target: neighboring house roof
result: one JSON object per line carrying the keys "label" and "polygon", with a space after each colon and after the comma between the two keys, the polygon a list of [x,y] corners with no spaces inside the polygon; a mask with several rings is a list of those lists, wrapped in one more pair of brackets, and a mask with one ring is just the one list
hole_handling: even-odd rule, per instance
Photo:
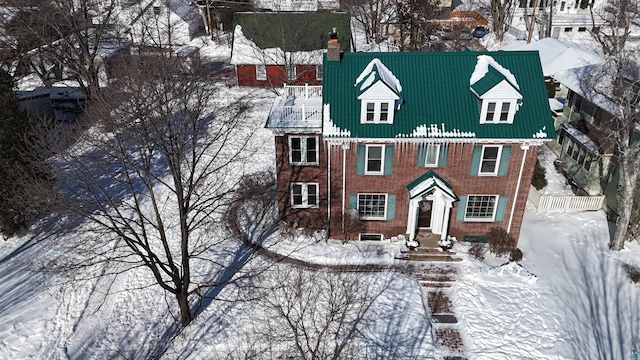
{"label": "neighboring house roof", "polygon": [[[538,139],[554,139],[555,134],[545,86],[537,52],[466,52],[344,53],[341,61],[324,61],[323,90],[323,101],[327,106],[323,134],[327,136],[348,136],[354,138],[413,138]],[[361,103],[358,98],[357,78],[373,59],[378,59],[398,80],[401,85],[403,102],[394,115],[393,124],[360,124]],[[512,124],[480,124],[481,101],[471,90],[472,76],[483,80],[482,71],[476,71],[479,62],[483,55],[488,55],[504,69],[509,71],[510,76],[503,71],[497,71],[517,90],[522,99]],[[493,66],[487,60],[488,70]]]}
{"label": "neighboring house roof", "polygon": [[557,72],[573,68],[582,67],[588,65],[603,63],[603,58],[595,52],[589,49],[573,44],[566,43],[553,38],[544,38],[544,39],[523,45],[518,44],[517,46],[511,48],[507,47],[507,50],[518,51],[538,51],[544,75],[549,76],[553,75]]}
{"label": "neighboring house roof", "polygon": [[[348,13],[236,13],[233,20],[234,32],[231,60],[231,64],[277,64],[282,65],[286,63],[307,64],[322,64],[322,53],[326,50],[328,35],[332,28],[336,28],[341,46],[341,51],[345,52],[350,50],[350,18]],[[290,60],[285,62],[285,56]]]}

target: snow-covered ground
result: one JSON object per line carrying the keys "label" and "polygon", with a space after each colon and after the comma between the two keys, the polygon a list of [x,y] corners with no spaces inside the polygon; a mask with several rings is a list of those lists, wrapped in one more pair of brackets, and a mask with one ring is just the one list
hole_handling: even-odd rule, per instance
{"label": "snow-covered ground", "polygon": [[[640,245],[628,243],[624,252],[607,251],[610,229],[603,212],[548,213],[538,214],[532,206],[527,206],[519,244],[524,254],[521,266],[498,267],[506,260],[488,257],[483,263],[466,256],[466,245],[456,244],[455,250],[466,259],[459,264],[459,277],[450,294],[468,359],[633,359],[632,350],[640,348],[640,286],[629,281],[622,269],[622,263],[640,265]],[[135,358],[198,359],[237,358],[251,350],[264,349],[265,344],[255,344],[255,335],[269,330],[263,326],[274,318],[264,318],[275,309],[255,300],[262,286],[281,279],[283,284],[290,280],[288,263],[272,266],[268,260],[258,259],[249,269],[261,270],[251,283],[225,287],[214,301],[206,301],[192,324],[174,336],[176,309],[171,300],[156,286],[146,287],[151,276],[142,268],[117,277],[71,281],[67,275],[41,266],[61,256],[51,242],[62,242],[81,235],[77,232],[61,234],[34,231],[0,242],[0,359]],[[360,344],[370,358],[438,358],[442,350],[434,343],[428,310],[419,285],[410,275],[396,272],[353,273],[346,281],[356,281],[375,300],[366,315]],[[270,249],[303,260],[320,264],[369,264],[398,265],[399,243],[381,243],[325,241],[303,236],[283,239],[276,237],[268,244]],[[270,170],[274,168],[272,134],[264,129],[258,129],[252,142],[263,149],[247,171]],[[571,193],[552,167],[553,155],[549,150],[540,152],[540,161],[546,167],[549,184],[542,192],[557,194]],[[228,47],[200,39],[202,57],[213,61],[228,58]],[[223,245],[239,250],[237,240],[230,236]],[[258,127],[266,113],[256,113]]]}

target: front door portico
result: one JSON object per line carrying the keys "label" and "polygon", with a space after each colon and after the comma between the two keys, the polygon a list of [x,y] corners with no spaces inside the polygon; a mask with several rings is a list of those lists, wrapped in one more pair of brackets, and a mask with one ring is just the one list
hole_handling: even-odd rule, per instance
{"label": "front door portico", "polygon": [[450,185],[436,174],[433,170],[426,173],[407,185],[407,189],[409,193],[409,204],[407,224],[407,233],[410,240],[415,239],[418,228],[430,228],[432,233],[440,235],[442,239],[446,238],[451,210],[453,203],[458,200]]}

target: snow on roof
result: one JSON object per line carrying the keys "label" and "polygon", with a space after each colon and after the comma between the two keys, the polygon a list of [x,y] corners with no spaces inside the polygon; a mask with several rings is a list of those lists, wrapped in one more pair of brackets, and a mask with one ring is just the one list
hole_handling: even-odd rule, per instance
{"label": "snow on roof", "polygon": [[[230,64],[235,65],[249,64],[258,65],[284,65],[288,63],[312,65],[322,64],[322,57],[325,49],[320,49],[312,51],[304,51],[286,52],[279,48],[270,48],[262,49],[249,39],[243,34],[241,25],[235,25],[234,34]],[[284,60],[289,59],[289,61]]]}
{"label": "snow on roof", "polygon": [[553,38],[545,38],[528,44],[515,44],[511,46],[507,46],[504,50],[525,51],[538,51],[544,75],[550,76],[560,71],[583,66],[602,63],[603,58],[593,51],[575,44],[569,44]]}
{"label": "snow on roof", "polygon": [[487,55],[479,55],[474,71],[471,76],[470,81],[470,85],[474,84],[484,77],[489,70],[489,65],[501,73],[509,82],[519,90],[520,88],[518,84],[514,75],[507,69],[494,60],[491,56]]}
{"label": "snow on roof", "polygon": [[552,111],[560,111],[564,108],[564,104],[557,99],[553,98],[550,98],[548,99],[550,108]]}
{"label": "snow on roof", "polygon": [[330,114],[330,104],[324,104],[323,109],[323,136],[332,137],[351,137],[351,131],[342,129],[333,123]]}
{"label": "snow on roof", "polygon": [[369,86],[371,81],[375,78],[374,73],[375,72],[374,67],[377,69],[378,74],[382,80],[396,92],[398,93],[402,92],[402,87],[398,78],[377,58],[373,58],[357,78],[354,84],[355,87],[360,83],[367,77],[367,81],[361,85],[360,90],[367,88]]}
{"label": "snow on roof", "polygon": [[[426,137],[445,138],[472,138],[476,137],[475,132],[469,131],[462,131],[458,129],[446,130],[445,124],[440,124],[440,127],[436,124],[432,124],[426,125],[420,125],[416,127],[410,137]],[[409,137],[409,136],[403,134],[399,134],[395,137]]]}
{"label": "snow on roof", "polygon": [[599,153],[599,146],[594,142],[585,134],[568,123],[563,123],[562,126],[563,129],[576,140],[582,144],[590,151],[594,153]]}
{"label": "snow on roof", "polygon": [[597,84],[602,88],[597,90],[590,88],[593,85],[584,80],[595,76],[600,70],[602,65],[592,65],[582,67],[569,69],[553,74],[554,79],[581,96],[587,99],[599,107],[613,115],[618,117],[622,107],[606,98],[603,94],[607,92],[605,87],[608,86],[604,78]]}

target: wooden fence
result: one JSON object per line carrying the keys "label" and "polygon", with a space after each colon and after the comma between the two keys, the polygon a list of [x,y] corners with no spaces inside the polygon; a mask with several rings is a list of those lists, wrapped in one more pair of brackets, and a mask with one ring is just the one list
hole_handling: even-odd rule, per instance
{"label": "wooden fence", "polygon": [[585,211],[601,209],[604,201],[604,196],[563,196],[541,195],[531,184],[530,186],[528,198],[539,212],[551,210],[561,210],[565,211],[570,210],[581,210]]}

